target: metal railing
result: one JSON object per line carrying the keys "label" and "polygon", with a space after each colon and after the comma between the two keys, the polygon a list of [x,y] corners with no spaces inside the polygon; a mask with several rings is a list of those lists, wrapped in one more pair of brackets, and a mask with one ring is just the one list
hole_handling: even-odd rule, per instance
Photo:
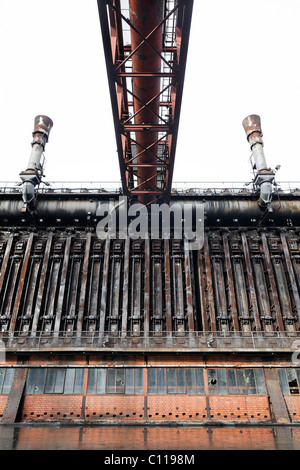
{"label": "metal railing", "polygon": [[2,343],[2,348],[9,350],[56,350],[60,349],[67,350],[103,349],[126,350],[130,349],[145,350],[149,349],[162,350],[167,349],[226,350],[258,350],[263,351],[286,350],[290,351],[300,349],[300,332],[213,332],[147,332],[137,335],[123,334],[119,332],[114,333],[105,331],[79,332],[62,332],[58,334],[41,332],[30,333],[18,332],[11,334],[7,332],[0,333],[0,339]]}
{"label": "metal railing", "polygon": [[[172,187],[172,195],[189,195],[230,194],[239,195],[256,193],[257,189],[253,186],[252,182],[228,181],[203,181],[197,182],[189,181],[187,182],[184,181],[180,182],[173,182]],[[118,194],[122,193],[122,190],[120,181],[50,181],[46,184],[42,183],[37,190],[41,194],[56,193],[90,193],[95,194],[99,193]],[[276,192],[281,193],[300,195],[300,182],[296,181],[283,181],[281,182],[276,182]],[[22,193],[22,188],[20,182],[0,181],[0,193]]]}

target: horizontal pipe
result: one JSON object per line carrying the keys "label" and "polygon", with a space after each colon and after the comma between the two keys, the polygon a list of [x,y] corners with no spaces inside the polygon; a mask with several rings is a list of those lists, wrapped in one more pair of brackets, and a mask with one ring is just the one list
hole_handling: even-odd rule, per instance
{"label": "horizontal pipe", "polygon": [[[59,226],[73,225],[77,223],[81,225],[95,225],[96,221],[101,220],[97,216],[97,209],[105,204],[110,204],[115,207],[119,202],[118,198],[112,198],[104,200],[99,198],[80,199],[75,196],[71,198],[55,198],[40,194],[37,200],[35,213],[30,218],[22,213],[23,202],[18,198],[14,197],[1,197],[0,202],[0,222],[2,226],[25,226],[29,224],[40,224],[49,225],[53,224]],[[194,204],[194,209],[196,202],[203,203],[206,217],[206,223],[227,226],[250,225],[254,227],[264,215],[257,204],[257,200],[253,197],[245,198],[218,198],[209,197],[203,202],[202,198],[190,200],[177,198],[171,199],[171,204],[179,203],[183,210],[186,204]],[[295,227],[300,224],[300,198],[281,195],[280,201],[272,201],[273,212],[265,214],[263,221],[264,223],[273,222],[279,226],[287,226],[287,219],[290,219]]]}

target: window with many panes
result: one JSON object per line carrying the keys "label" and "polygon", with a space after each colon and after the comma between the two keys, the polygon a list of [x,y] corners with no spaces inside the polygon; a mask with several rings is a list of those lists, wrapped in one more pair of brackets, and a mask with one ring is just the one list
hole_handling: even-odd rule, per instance
{"label": "window with many panes", "polygon": [[12,384],[14,375],[14,369],[5,367],[6,368],[0,368],[0,394],[9,394],[11,389]]}
{"label": "window with many panes", "polygon": [[188,368],[184,369],[178,368],[148,368],[148,394],[204,394],[204,384],[203,371],[202,369]]}
{"label": "window with many panes", "polygon": [[209,393],[221,395],[224,394],[264,394],[266,393],[264,377],[262,369],[208,369],[208,379]]}
{"label": "window with many panes", "polygon": [[40,394],[44,393],[48,394],[79,394],[83,392],[83,388],[84,368],[30,368],[28,372],[25,389],[25,393],[30,394]]}
{"label": "window with many panes", "polygon": [[87,390],[87,394],[143,394],[143,369],[139,368],[126,368],[122,369],[114,368],[109,369],[103,368],[93,368],[89,370],[88,379]]}
{"label": "window with many panes", "polygon": [[283,394],[299,394],[300,384],[300,369],[297,369],[287,368],[285,369],[278,369],[277,371],[281,388]]}

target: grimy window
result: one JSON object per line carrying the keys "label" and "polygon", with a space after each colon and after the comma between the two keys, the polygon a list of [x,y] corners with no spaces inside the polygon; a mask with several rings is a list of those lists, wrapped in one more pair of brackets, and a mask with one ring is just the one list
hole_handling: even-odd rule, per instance
{"label": "grimy window", "polygon": [[113,368],[109,369],[101,368],[93,368],[89,370],[88,378],[87,391],[88,394],[143,394],[143,370],[139,368],[127,368],[123,369]]}
{"label": "grimy window", "polygon": [[30,394],[81,394],[83,391],[84,368],[30,368],[28,372],[25,389],[25,393]]}
{"label": "grimy window", "polygon": [[9,394],[12,385],[14,374],[14,369],[12,368],[0,368],[0,394]]}
{"label": "grimy window", "polygon": [[225,394],[266,394],[266,391],[264,377],[262,369],[208,369],[208,376],[209,394],[216,394],[220,395]]}
{"label": "grimy window", "polygon": [[281,388],[283,394],[299,394],[300,376],[300,369],[297,369],[287,368],[285,369],[278,369],[277,371]]}
{"label": "grimy window", "polygon": [[204,384],[203,371],[202,369],[188,368],[185,369],[181,368],[150,368],[148,371],[148,394],[204,394]]}

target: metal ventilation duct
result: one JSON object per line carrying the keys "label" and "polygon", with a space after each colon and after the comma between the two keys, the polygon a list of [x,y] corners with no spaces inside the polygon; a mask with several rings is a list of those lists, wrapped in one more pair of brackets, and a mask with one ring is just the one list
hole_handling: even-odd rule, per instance
{"label": "metal ventilation duct", "polygon": [[260,191],[260,196],[259,205],[263,208],[267,207],[270,211],[270,206],[272,199],[272,193],[273,191],[272,184],[274,180],[274,171],[267,167],[266,161],[263,148],[264,144],[263,144],[260,115],[250,115],[244,119],[242,123],[251,149],[254,162],[253,163],[253,169],[256,170],[256,175],[254,181],[255,186],[259,187]]}
{"label": "metal ventilation duct", "polygon": [[39,115],[35,117],[34,124],[33,138],[32,145],[32,149],[28,165],[26,170],[20,173],[21,180],[23,181],[23,190],[22,195],[25,207],[30,209],[34,204],[35,196],[35,186],[40,184],[43,174],[43,169],[41,161],[42,154],[48,141],[50,132],[53,126],[52,120],[48,117],[44,115]]}

